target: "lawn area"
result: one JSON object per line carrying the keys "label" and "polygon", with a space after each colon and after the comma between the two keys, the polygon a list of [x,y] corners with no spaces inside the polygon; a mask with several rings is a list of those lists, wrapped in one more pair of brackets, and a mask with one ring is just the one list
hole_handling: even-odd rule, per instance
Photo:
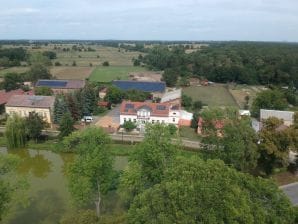
{"label": "lawn area", "polygon": [[126,66],[111,66],[103,67],[105,66],[101,66],[94,69],[89,78],[90,81],[103,82],[110,82],[117,79],[125,80],[129,79],[129,73],[132,72],[141,72],[146,70],[146,69],[142,67]]}
{"label": "lawn area", "polygon": [[187,87],[183,89],[183,93],[191,97],[192,97],[193,101],[199,100],[211,107],[218,106],[238,106],[236,102],[225,86],[216,84],[215,85],[209,86],[193,86]]}
{"label": "lawn area", "polygon": [[29,67],[26,67],[20,66],[18,67],[13,67],[4,69],[0,69],[0,77],[3,77],[5,74],[10,73],[23,73],[28,71],[29,69]]}
{"label": "lawn area", "polygon": [[245,99],[246,96],[249,96],[249,105],[250,107],[252,103],[256,96],[256,94],[266,89],[264,86],[254,86],[244,85],[240,85],[236,84],[238,85],[229,85],[229,91],[234,98],[237,103],[240,107],[240,108],[244,108],[245,102],[246,102]]}
{"label": "lawn area", "polygon": [[179,129],[179,133],[181,137],[182,138],[196,141],[200,140],[200,136],[198,136],[198,135],[193,128],[189,127],[180,127]]}

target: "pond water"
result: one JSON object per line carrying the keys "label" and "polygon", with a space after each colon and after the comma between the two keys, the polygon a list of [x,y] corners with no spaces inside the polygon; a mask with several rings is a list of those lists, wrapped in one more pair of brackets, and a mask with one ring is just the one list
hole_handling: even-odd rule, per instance
{"label": "pond water", "polygon": [[[8,153],[15,154],[20,157],[22,161],[18,170],[18,173],[22,175],[27,176],[30,186],[29,192],[30,200],[29,206],[24,208],[22,205],[18,204],[14,205],[5,219],[2,223],[9,224],[33,224],[37,223],[48,224],[57,223],[64,214],[72,209],[70,201],[70,195],[67,188],[67,180],[65,174],[67,163],[73,161],[74,155],[70,154],[54,153],[50,151],[25,149],[19,150],[8,150],[5,148],[0,148],[0,153]],[[123,169],[127,164],[127,157],[115,157],[115,162],[114,167],[117,171]]]}

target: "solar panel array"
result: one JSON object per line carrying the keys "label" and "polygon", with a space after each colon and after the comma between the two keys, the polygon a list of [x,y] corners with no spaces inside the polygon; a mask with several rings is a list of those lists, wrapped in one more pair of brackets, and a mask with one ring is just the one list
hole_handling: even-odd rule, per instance
{"label": "solar panel array", "polygon": [[56,86],[56,88],[59,87],[66,87],[67,83],[67,81],[61,80],[39,80],[36,85],[37,86],[43,86],[55,88]]}
{"label": "solar panel array", "polygon": [[126,91],[126,90],[137,89],[135,90],[140,90],[146,92],[164,92],[166,87],[165,83],[163,82],[148,82],[130,81],[116,80],[112,82],[112,83],[119,88]]}

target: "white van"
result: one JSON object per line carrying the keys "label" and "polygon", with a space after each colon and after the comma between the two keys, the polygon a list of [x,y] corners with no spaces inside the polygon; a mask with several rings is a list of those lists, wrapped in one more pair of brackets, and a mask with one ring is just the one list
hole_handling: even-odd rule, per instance
{"label": "white van", "polygon": [[83,122],[90,123],[93,121],[93,117],[91,116],[84,116],[81,121]]}

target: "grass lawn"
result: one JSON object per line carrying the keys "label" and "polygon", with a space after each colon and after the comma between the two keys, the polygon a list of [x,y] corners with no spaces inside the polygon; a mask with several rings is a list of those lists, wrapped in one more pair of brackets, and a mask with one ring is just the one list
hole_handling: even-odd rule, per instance
{"label": "grass lawn", "polygon": [[196,141],[200,140],[200,136],[198,136],[198,135],[193,128],[189,127],[183,127],[179,128],[179,131],[181,138],[188,139]]}
{"label": "grass lawn", "polygon": [[13,67],[4,69],[0,69],[0,77],[3,77],[5,74],[10,73],[23,73],[28,71],[29,69],[29,67],[17,66],[19,67]]}
{"label": "grass lawn", "polygon": [[105,67],[101,66],[94,69],[89,78],[90,81],[103,82],[110,82],[117,79],[126,80],[129,78],[129,73],[132,72],[138,72],[145,71],[146,69],[142,67],[126,66],[109,66]]}
{"label": "grass lawn", "polygon": [[211,107],[218,106],[238,106],[236,102],[225,86],[215,84],[217,85],[207,86],[193,86],[187,87],[183,89],[183,93],[191,97],[192,97],[193,101],[199,100]]}

